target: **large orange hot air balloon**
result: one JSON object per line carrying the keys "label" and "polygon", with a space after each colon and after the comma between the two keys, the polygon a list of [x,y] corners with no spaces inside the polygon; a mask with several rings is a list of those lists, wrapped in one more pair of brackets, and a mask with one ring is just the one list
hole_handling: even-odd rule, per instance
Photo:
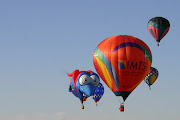
{"label": "large orange hot air balloon", "polygon": [[129,95],[141,82],[147,74],[151,66],[152,58],[151,52],[149,48],[144,42],[139,39],[132,36],[126,35],[117,35],[106,39],[99,44],[96,48],[93,54],[93,60],[94,66],[97,72],[101,78],[106,84],[114,93],[117,96],[122,96],[124,102]]}

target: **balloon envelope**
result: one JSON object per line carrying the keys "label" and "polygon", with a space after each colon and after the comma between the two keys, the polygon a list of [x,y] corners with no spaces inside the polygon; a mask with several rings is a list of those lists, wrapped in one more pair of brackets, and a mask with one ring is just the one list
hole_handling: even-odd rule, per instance
{"label": "balloon envelope", "polygon": [[106,39],[99,44],[96,48],[93,54],[93,60],[94,66],[97,72],[101,78],[106,84],[114,93],[117,96],[122,96],[124,101],[126,100],[126,99],[129,95],[141,82],[144,79],[148,72],[151,66],[152,58],[151,52],[149,48],[144,42],[139,39],[132,36],[126,35],[117,35]]}
{"label": "balloon envelope", "polygon": [[158,77],[159,73],[157,69],[153,67],[151,67],[149,71],[144,80],[149,86],[149,87],[155,82]]}
{"label": "balloon envelope", "polygon": [[149,33],[153,36],[151,37],[155,37],[153,38],[159,43],[162,38],[166,35],[170,28],[170,24],[168,20],[166,18],[160,17],[155,17],[149,20],[147,25]]}
{"label": "balloon envelope", "polygon": [[98,102],[100,100],[104,93],[104,88],[102,84],[100,83],[99,82],[98,86],[97,86],[93,96],[93,100],[96,102]]}

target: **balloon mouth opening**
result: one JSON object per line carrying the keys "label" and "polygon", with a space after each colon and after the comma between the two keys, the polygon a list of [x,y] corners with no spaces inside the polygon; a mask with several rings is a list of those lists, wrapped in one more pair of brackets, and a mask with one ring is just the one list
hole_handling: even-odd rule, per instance
{"label": "balloon mouth opening", "polygon": [[93,100],[97,103],[99,101],[97,100]]}
{"label": "balloon mouth opening", "polygon": [[123,99],[125,101],[131,92],[125,91],[113,91],[116,96],[121,96]]}
{"label": "balloon mouth opening", "polygon": [[84,96],[83,101],[86,101],[87,99],[87,97],[85,97]]}
{"label": "balloon mouth opening", "polygon": [[159,44],[160,40],[157,40],[157,46],[159,46]]}

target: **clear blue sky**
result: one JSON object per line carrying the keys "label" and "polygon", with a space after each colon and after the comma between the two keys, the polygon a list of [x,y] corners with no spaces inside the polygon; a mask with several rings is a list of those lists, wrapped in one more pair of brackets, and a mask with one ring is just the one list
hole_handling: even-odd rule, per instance
{"label": "clear blue sky", "polygon": [[[121,0],[0,0],[0,119],[3,120],[92,120],[96,120],[100,119],[105,120],[115,120],[119,119],[128,120],[150,120],[154,119],[161,120],[179,120],[180,116],[179,112],[180,104],[180,87],[179,73],[180,63],[180,42],[179,37],[180,29],[180,17],[179,13],[180,9],[180,0],[133,0],[129,1]],[[127,99],[124,113],[119,113],[119,102],[115,96],[105,84],[101,81],[105,87],[105,93],[97,108],[94,102],[90,97],[86,102],[84,111],[81,109],[81,105],[78,99],[68,92],[68,86],[70,79],[65,73],[71,72],[76,69],[83,70],[91,70],[95,71],[92,61],[92,55],[95,48],[100,42],[108,37],[119,34],[122,35],[132,35],[142,40],[150,47],[153,57],[152,66],[159,70],[159,77],[149,92],[148,86],[143,82],[139,85]],[[147,23],[151,17],[161,16],[166,18],[170,21],[171,27],[169,32],[163,39],[158,48],[155,41],[147,31]]]}

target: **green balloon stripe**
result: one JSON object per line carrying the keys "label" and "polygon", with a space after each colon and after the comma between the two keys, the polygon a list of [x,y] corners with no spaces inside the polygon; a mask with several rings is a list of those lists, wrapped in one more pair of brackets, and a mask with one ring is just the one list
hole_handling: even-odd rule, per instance
{"label": "green balloon stripe", "polygon": [[148,58],[152,64],[152,56],[149,50],[145,48],[141,45],[139,43],[139,46],[143,49],[144,53],[146,53],[148,57]]}
{"label": "green balloon stripe", "polygon": [[96,47],[95,52],[96,57],[104,64],[105,64],[105,62],[100,50],[98,49],[100,48]]}
{"label": "green balloon stripe", "polygon": [[151,33],[156,40],[156,38],[154,34],[152,29],[150,29]]}

